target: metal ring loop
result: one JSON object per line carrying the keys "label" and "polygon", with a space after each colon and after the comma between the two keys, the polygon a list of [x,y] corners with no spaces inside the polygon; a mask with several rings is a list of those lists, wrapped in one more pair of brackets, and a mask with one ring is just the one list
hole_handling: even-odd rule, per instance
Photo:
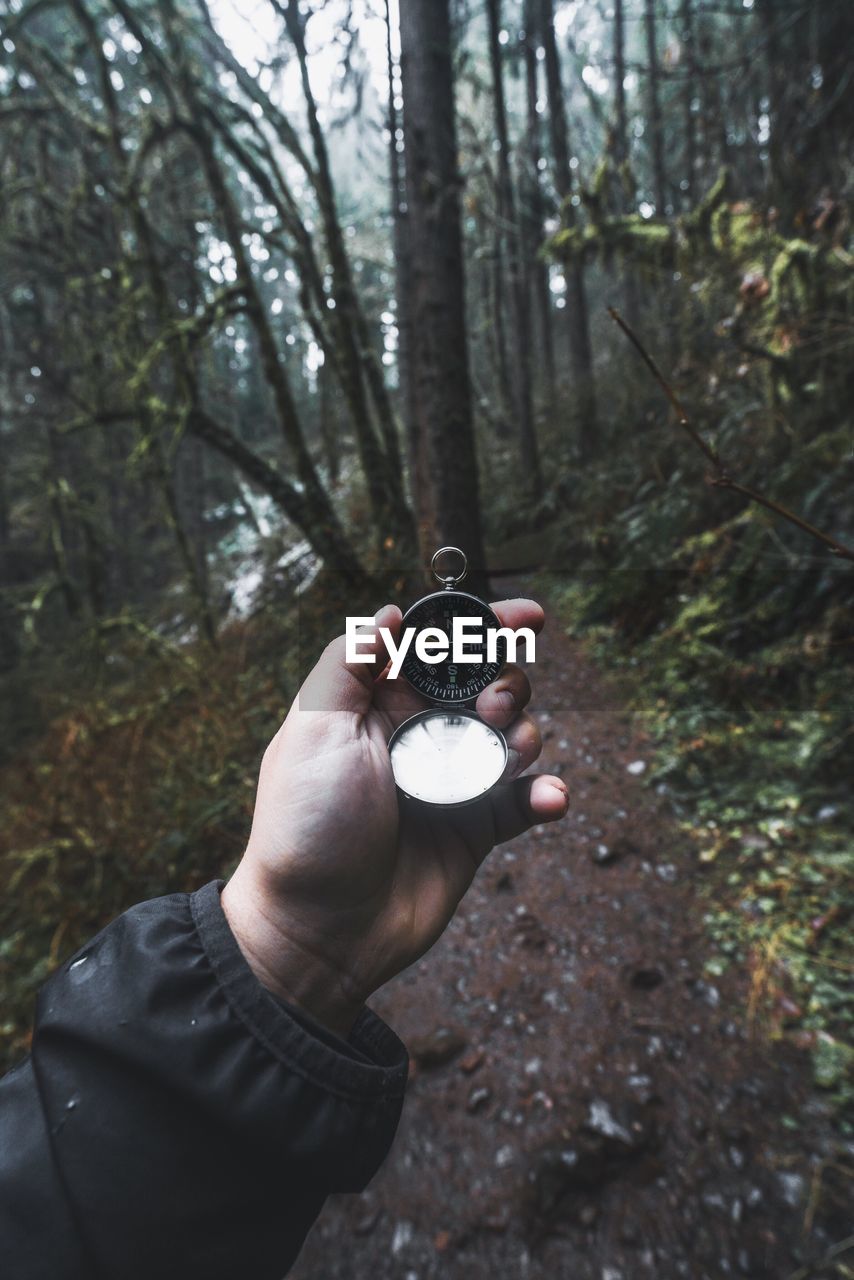
{"label": "metal ring loop", "polygon": [[[443,546],[434,553],[431,562],[431,569],[434,576],[445,588],[452,588],[466,577],[467,569],[467,558],[462,550],[453,546]],[[436,567],[437,561],[441,556],[451,553],[461,557],[462,565],[461,573],[455,575],[446,575],[439,572]]]}

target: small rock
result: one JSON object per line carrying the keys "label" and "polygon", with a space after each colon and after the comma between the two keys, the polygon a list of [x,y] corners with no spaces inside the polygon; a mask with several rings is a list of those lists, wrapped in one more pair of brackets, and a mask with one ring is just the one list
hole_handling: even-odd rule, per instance
{"label": "small rock", "polygon": [[691,989],[694,996],[700,999],[711,1008],[717,1008],[720,1003],[720,992],[716,987],[701,980],[691,983]]}
{"label": "small rock", "polygon": [[590,1227],[594,1225],[598,1216],[598,1210],[596,1204],[586,1204],[579,1210],[579,1221],[583,1226]]}
{"label": "small rock", "polygon": [[451,1242],[451,1236],[450,1232],[446,1230],[442,1230],[434,1237],[433,1244],[437,1252],[443,1253],[447,1250]]}
{"label": "small rock", "polygon": [[647,766],[645,761],[641,760],[636,760],[626,765],[626,771],[633,776],[639,776],[645,772]]}
{"label": "small rock", "polygon": [[376,1227],[382,1215],[382,1210],[378,1207],[369,1210],[362,1215],[355,1223],[353,1227],[354,1234],[361,1237],[370,1235]]}
{"label": "small rock", "polygon": [[514,1162],[515,1156],[515,1151],[513,1147],[509,1145],[505,1145],[498,1150],[495,1157],[495,1165],[499,1168],[504,1168],[509,1166]]}
{"label": "small rock", "polygon": [[466,1046],[466,1039],[462,1031],[455,1027],[443,1025],[438,1027],[422,1036],[415,1037],[410,1040],[409,1048],[412,1059],[416,1062],[419,1068],[426,1070],[443,1065],[459,1055]]}
{"label": "small rock", "polygon": [[461,1059],[458,1065],[461,1071],[467,1075],[472,1074],[483,1064],[485,1053],[481,1047],[470,1051]]}
{"label": "small rock", "polygon": [[391,1251],[395,1256],[403,1251],[411,1241],[413,1236],[413,1227],[410,1222],[403,1220],[398,1222],[395,1226],[391,1244]]}
{"label": "small rock", "polygon": [[466,1106],[469,1113],[474,1114],[481,1110],[491,1101],[492,1095],[491,1089],[485,1086],[473,1088],[470,1092]]}
{"label": "small rock", "polygon": [[593,1132],[600,1134],[604,1137],[613,1138],[627,1145],[632,1145],[633,1140],[630,1132],[616,1120],[611,1111],[608,1103],[601,1100],[593,1100],[590,1104],[589,1113],[586,1127]]}
{"label": "small rock", "polygon": [[677,871],[675,865],[671,863],[661,864],[656,867],[656,875],[664,882],[670,884],[674,883],[677,878]]}
{"label": "small rock", "polygon": [[778,1172],[777,1177],[783,1200],[791,1207],[796,1209],[802,1206],[806,1194],[806,1180],[800,1174],[788,1172]]}
{"label": "small rock", "polygon": [[644,1105],[650,1102],[655,1095],[654,1083],[651,1076],[643,1074],[634,1074],[627,1077],[626,1083],[630,1087],[640,1103]]}
{"label": "small rock", "polygon": [[606,865],[618,859],[618,853],[613,849],[603,843],[599,843],[591,854],[591,860],[598,865]]}
{"label": "small rock", "polygon": [[633,988],[646,991],[655,989],[663,983],[664,977],[662,970],[654,966],[641,966],[633,971],[630,980],[630,984]]}

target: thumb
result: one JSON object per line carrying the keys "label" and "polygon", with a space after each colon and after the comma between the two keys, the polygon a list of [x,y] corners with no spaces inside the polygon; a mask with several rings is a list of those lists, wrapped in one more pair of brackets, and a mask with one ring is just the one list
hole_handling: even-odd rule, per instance
{"label": "thumb", "polygon": [[380,608],[374,616],[373,625],[359,629],[358,651],[364,660],[347,662],[346,636],[339,636],[328,645],[301,687],[297,699],[298,710],[327,712],[342,711],[365,715],[370,708],[375,682],[388,663],[389,654],[380,629],[385,629],[393,642],[397,642],[403,615],[397,606],[388,604]]}

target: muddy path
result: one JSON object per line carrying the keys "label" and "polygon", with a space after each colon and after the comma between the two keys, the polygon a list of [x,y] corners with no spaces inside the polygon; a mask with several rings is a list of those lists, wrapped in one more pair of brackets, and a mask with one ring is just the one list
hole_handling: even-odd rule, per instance
{"label": "muddy path", "polygon": [[[649,748],[621,708],[619,693],[552,618],[538,645],[534,706],[545,740],[541,766],[566,778],[572,795],[571,813],[562,825],[540,828],[491,854],[445,937],[423,961],[384,989],[371,1003],[410,1047],[413,1071],[400,1130],[387,1162],[364,1195],[335,1197],[326,1206],[292,1274],[298,1280],[414,1280],[524,1277],[575,1280],[715,1280],[733,1275],[784,1280],[807,1258],[825,1255],[840,1224],[824,1232],[811,1194],[828,1140],[822,1108],[809,1095],[806,1063],[791,1050],[758,1041],[745,1026],[746,978],[708,979],[702,971],[707,952],[692,856],[664,802],[641,783]],[[836,1274],[816,1267],[810,1277]]]}

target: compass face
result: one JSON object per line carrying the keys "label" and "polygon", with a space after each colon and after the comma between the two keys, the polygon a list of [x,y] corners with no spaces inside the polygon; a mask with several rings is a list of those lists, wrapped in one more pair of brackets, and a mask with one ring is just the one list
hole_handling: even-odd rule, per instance
{"label": "compass face", "polygon": [[412,799],[444,807],[454,807],[470,803],[486,794],[501,778],[507,762],[507,746],[503,735],[480,719],[474,712],[463,708],[434,708],[415,715],[398,727],[389,743],[391,765],[397,786]]}
{"label": "compass face", "polygon": [[[494,612],[475,596],[456,590],[442,590],[420,600],[408,610],[403,619],[403,627],[414,627],[418,633],[429,627],[439,629],[449,637],[449,651],[446,657],[434,663],[425,663],[416,655],[414,641],[402,665],[402,674],[417,691],[433,702],[451,705],[472,701],[498,676],[506,661],[507,645],[503,637],[498,638],[495,662],[487,663],[487,631],[499,628],[501,624]],[[453,659],[453,622],[455,617],[480,619],[480,632],[472,625],[466,640],[466,651],[478,660],[454,664]]]}

